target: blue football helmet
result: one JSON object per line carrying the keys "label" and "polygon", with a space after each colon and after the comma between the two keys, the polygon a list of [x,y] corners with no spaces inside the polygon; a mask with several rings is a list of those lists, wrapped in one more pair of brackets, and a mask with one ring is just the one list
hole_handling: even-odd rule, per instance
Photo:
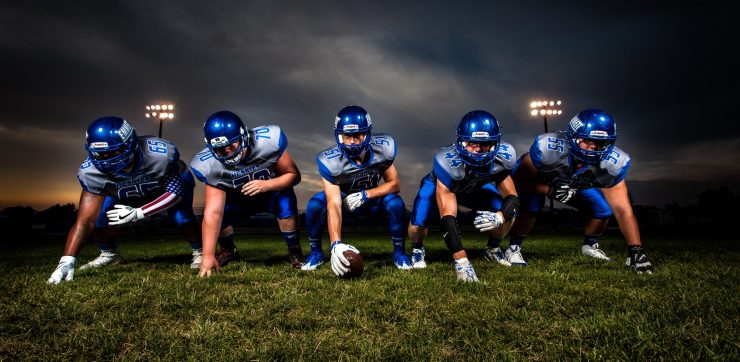
{"label": "blue football helmet", "polygon": [[[208,117],[204,124],[205,143],[207,147],[216,159],[226,165],[232,166],[239,163],[243,154],[243,150],[249,147],[248,129],[239,117],[233,113],[228,111],[219,111]],[[228,150],[227,147],[238,142],[238,145],[232,150]]]}
{"label": "blue football helmet", "polygon": [[107,174],[112,174],[117,173],[131,166],[136,155],[138,148],[137,136],[133,127],[125,120],[121,118],[112,116],[100,118],[91,123],[86,132],[86,143],[85,148],[88,153],[91,163],[100,171]]}
{"label": "blue football helmet", "polygon": [[[370,149],[370,145],[372,124],[371,119],[367,111],[360,106],[350,105],[340,110],[335,119],[334,125],[335,133],[335,140],[339,148],[347,157],[354,158],[361,156]],[[364,133],[364,138],[361,136],[361,142],[357,144],[343,144],[343,135],[360,135]]]}
{"label": "blue football helmet", "polygon": [[[612,116],[601,110],[595,109],[588,109],[578,113],[569,123],[567,135],[569,142],[569,149],[570,153],[575,159],[588,164],[597,164],[608,157],[612,150],[617,137],[616,130],[616,125]],[[594,150],[586,149],[582,149],[579,145],[580,140],[592,141],[596,146]]]}
{"label": "blue football helmet", "polygon": [[[466,113],[461,120],[457,129],[457,138],[456,149],[462,160],[467,164],[476,167],[483,166],[491,163],[495,158],[499,148],[501,135],[498,122],[493,115],[486,111],[481,110],[477,110]],[[488,146],[488,152],[469,152],[466,147],[468,142],[481,144],[481,146]]]}

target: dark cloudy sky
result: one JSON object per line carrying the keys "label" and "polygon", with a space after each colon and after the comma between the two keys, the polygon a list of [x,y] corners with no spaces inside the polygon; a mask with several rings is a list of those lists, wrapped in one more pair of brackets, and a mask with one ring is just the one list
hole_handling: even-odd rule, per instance
{"label": "dark cloudy sky", "polygon": [[[144,118],[144,104],[171,100],[177,107],[177,119],[165,125],[164,136],[177,144],[186,160],[202,147],[202,123],[209,114],[219,110],[233,110],[251,127],[264,124],[279,124],[289,137],[289,148],[304,177],[297,189],[301,209],[310,195],[321,188],[313,156],[333,143],[333,116],[347,104],[361,104],[373,117],[375,131],[393,134],[399,145],[397,164],[402,180],[402,197],[411,205],[421,177],[429,171],[434,150],[453,141],[455,125],[463,114],[474,109],[487,109],[500,120],[505,138],[524,154],[543,123],[528,114],[531,99],[554,96],[564,101],[564,115],[550,120],[550,129],[564,129],[568,118],[583,108],[602,108],[615,115],[620,132],[617,144],[633,156],[633,165],[627,180],[638,203],[661,205],[672,200],[689,203],[702,188],[726,185],[737,191],[740,184],[740,126],[738,122],[738,33],[734,13],[719,2],[616,2],[370,1],[104,1],[77,2],[3,1],[0,5],[0,207],[25,203],[40,209],[59,202],[77,202],[80,190],[74,173],[85,156],[83,147],[85,126],[101,115],[119,115],[130,120],[139,134],[156,134],[158,123]],[[198,186],[196,204],[202,204],[202,186]]]}

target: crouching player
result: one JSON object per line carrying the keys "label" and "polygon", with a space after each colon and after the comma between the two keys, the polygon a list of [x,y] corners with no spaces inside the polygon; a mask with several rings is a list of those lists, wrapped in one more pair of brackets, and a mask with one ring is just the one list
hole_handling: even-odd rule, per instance
{"label": "crouching player", "polygon": [[87,128],[86,147],[89,157],[81,164],[77,175],[82,188],[76,222],[68,234],[64,254],[48,282],[56,284],[63,280],[73,280],[77,252],[92,233],[102,254],[79,269],[94,268],[120,263],[122,259],[117,252],[115,238],[117,231],[116,226],[143,219],[167,209],[170,218],[181,230],[192,247],[192,259],[191,268],[199,268],[201,260],[200,230],[192,211],[193,190],[195,185],[193,177],[179,158],[179,153],[175,145],[166,140],[149,136],[137,137],[135,130],[126,120],[116,117],[104,117],[96,120]]}
{"label": "crouching player", "polygon": [[[331,261],[333,270],[339,277],[348,271],[346,259],[343,255],[344,251],[349,250],[360,253],[352,246],[341,242],[342,203],[351,214],[378,215],[385,212],[389,217],[391,236],[394,248],[393,264],[399,269],[411,269],[411,261],[405,253],[405,204],[398,194],[400,187],[397,170],[393,164],[396,154],[396,145],[393,138],[386,134],[372,134],[372,124],[369,114],[362,107],[351,105],[340,110],[335,119],[334,128],[336,145],[317,154],[318,169],[323,179],[324,191],[316,194],[309,201],[306,208],[307,227],[311,251],[302,270],[313,270],[324,261],[321,245],[325,217],[328,218],[328,230],[332,241],[331,248]],[[381,177],[385,183],[380,183]]]}
{"label": "crouching player", "polygon": [[510,173],[516,161],[515,150],[511,145],[500,140],[501,136],[498,122],[490,112],[478,110],[467,113],[461,120],[457,128],[457,143],[442,148],[435,156],[433,170],[422,179],[414,204],[408,231],[412,244],[412,262],[414,268],[426,268],[423,240],[428,231],[427,226],[430,220],[441,215],[441,228],[445,242],[453,257],[458,279],[463,281],[478,282],[478,278],[461,242],[457,222],[458,205],[462,205],[478,212],[473,224],[479,231],[488,233],[488,246],[484,253],[486,259],[505,265],[510,265],[499,247],[501,240],[509,229],[516,215],[519,202]]}
{"label": "crouching player", "polygon": [[[613,145],[617,139],[615,120],[602,110],[588,109],[579,113],[569,122],[568,131],[561,133],[548,133],[537,136],[529,152],[521,157],[513,177],[522,199],[521,213],[510,235],[511,248],[519,250],[523,240],[531,230],[547,196],[578,209],[587,215],[584,240],[581,250],[584,255],[601,260],[610,260],[598,246],[598,238],[603,234],[610,216],[614,215],[625,238],[628,249],[627,267],[639,273],[652,273],[653,268],[642,247],[638,225],[628,195],[628,188],[624,180],[631,163],[630,155]],[[526,262],[518,251],[512,264],[526,266]]]}
{"label": "crouching player", "polygon": [[[293,187],[301,181],[300,172],[286,149],[288,142],[280,127],[274,125],[262,126],[248,130],[240,118],[232,112],[220,111],[209,116],[204,124],[206,148],[194,156],[190,163],[191,168],[198,179],[205,183],[205,205],[203,217],[203,258],[199,276],[210,276],[213,271],[240,257],[233,240],[234,236],[233,225],[238,217],[247,217],[257,213],[267,211],[278,217],[278,224],[288,248],[289,259],[293,267],[300,269],[302,256],[297,227],[297,202]],[[217,256],[215,250],[216,241],[221,246]]]}

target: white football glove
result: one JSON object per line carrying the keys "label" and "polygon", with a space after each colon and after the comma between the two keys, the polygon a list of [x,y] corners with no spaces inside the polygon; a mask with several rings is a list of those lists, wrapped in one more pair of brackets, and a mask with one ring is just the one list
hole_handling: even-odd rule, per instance
{"label": "white football glove", "polygon": [[496,212],[486,211],[477,211],[477,215],[474,220],[474,225],[480,232],[484,232],[492,230],[497,228],[501,226],[504,222],[504,220],[500,213]]}
{"label": "white football glove", "polygon": [[336,241],[331,247],[331,257],[330,259],[333,272],[338,276],[342,276],[349,271],[349,262],[344,255],[344,252],[348,250],[359,254],[359,250],[349,244],[345,244],[340,241]]}
{"label": "white football glove", "polygon": [[557,185],[555,186],[551,186],[548,193],[548,196],[562,203],[566,203],[575,195],[577,191],[576,189],[572,189],[567,185]]}
{"label": "white football glove", "polygon": [[48,284],[59,284],[63,279],[67,281],[73,281],[75,262],[76,264],[76,257],[72,256],[63,256],[60,260],[58,266],[47,281]]}
{"label": "white football glove", "polygon": [[114,205],[114,209],[109,210],[106,214],[109,220],[109,225],[119,225],[143,219],[145,217],[142,208],[135,208],[125,205],[116,204],[118,205]]}
{"label": "white football glove", "polygon": [[361,191],[359,192],[353,193],[345,197],[343,201],[346,208],[351,212],[360,207],[368,200],[367,195],[365,191]]}

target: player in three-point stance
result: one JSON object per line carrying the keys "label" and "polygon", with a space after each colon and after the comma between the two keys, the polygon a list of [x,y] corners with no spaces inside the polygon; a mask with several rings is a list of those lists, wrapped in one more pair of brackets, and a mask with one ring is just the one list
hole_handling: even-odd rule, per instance
{"label": "player in three-point stance", "polygon": [[488,245],[484,253],[486,259],[505,265],[510,265],[499,247],[500,242],[510,228],[516,215],[519,202],[510,173],[515,164],[516,156],[514,148],[509,144],[502,141],[498,122],[493,115],[486,111],[478,110],[466,113],[457,126],[457,142],[443,148],[435,155],[433,170],[422,179],[414,204],[408,231],[412,246],[412,263],[415,268],[426,268],[423,240],[427,233],[427,225],[432,218],[441,216],[441,228],[445,242],[453,257],[458,279],[467,282],[479,282],[478,278],[461,242],[457,222],[458,205],[462,205],[478,212],[473,224],[481,232],[487,232],[489,236]]}
{"label": "player in three-point stance", "polygon": [[[361,106],[351,105],[340,110],[334,121],[335,145],[317,154],[319,172],[323,179],[324,191],[316,194],[309,201],[306,208],[306,215],[309,240],[311,251],[303,266],[302,270],[313,270],[324,261],[321,244],[325,216],[328,220],[328,230],[332,241],[331,248],[331,262],[334,273],[340,276],[347,273],[349,264],[343,254],[347,250],[359,253],[352,245],[341,243],[342,205],[352,214],[357,213],[376,215],[382,212],[389,214],[391,235],[394,247],[393,264],[400,269],[412,269],[411,261],[405,252],[405,204],[398,194],[400,186],[397,170],[393,164],[396,154],[396,145],[393,138],[386,134],[372,134],[372,123],[369,114]],[[385,183],[380,183],[381,177]]]}
{"label": "player in three-point stance", "polygon": [[86,239],[93,234],[101,253],[96,259],[84,265],[79,269],[94,268],[119,263],[122,259],[117,252],[115,238],[117,231],[116,226],[143,219],[154,214],[167,210],[170,218],[181,230],[193,249],[191,268],[199,268],[201,260],[201,247],[199,226],[194,217],[192,207],[194,180],[187,167],[179,158],[179,153],[175,145],[166,140],[150,136],[137,137],[135,130],[126,120],[118,117],[103,117],[96,120],[87,128],[86,147],[89,157],[81,164],[77,175],[82,188],[76,222],[69,232],[63,256],[48,281],[53,284],[73,279],[76,256]]}
{"label": "player in three-point stance", "polygon": [[[240,257],[233,240],[234,236],[233,224],[239,216],[246,217],[264,211],[270,212],[277,217],[279,226],[288,248],[289,259],[293,267],[300,269],[302,256],[297,227],[297,201],[293,187],[299,183],[301,178],[299,170],[287,150],[288,140],[279,126],[271,125],[248,129],[237,115],[228,111],[220,111],[209,116],[204,124],[204,130],[206,147],[192,158],[190,166],[196,177],[205,184],[205,204],[202,227],[203,243],[203,258],[199,276],[210,276],[213,271]],[[215,246],[218,241],[220,249],[216,256]]]}
{"label": "player in three-point stance", "polygon": [[643,250],[638,226],[628,195],[628,188],[624,180],[631,163],[630,155],[614,145],[617,137],[615,120],[602,110],[590,109],[580,112],[570,121],[567,132],[542,134],[537,136],[529,152],[522,156],[513,175],[522,203],[520,215],[511,232],[509,249],[515,253],[510,260],[513,265],[526,266],[520,247],[524,238],[531,230],[547,196],[578,209],[587,215],[584,240],[581,250],[584,255],[602,260],[610,260],[599,247],[598,238],[605,230],[609,217],[614,215],[625,238],[628,249],[627,267],[639,273],[652,273],[653,268]]}

